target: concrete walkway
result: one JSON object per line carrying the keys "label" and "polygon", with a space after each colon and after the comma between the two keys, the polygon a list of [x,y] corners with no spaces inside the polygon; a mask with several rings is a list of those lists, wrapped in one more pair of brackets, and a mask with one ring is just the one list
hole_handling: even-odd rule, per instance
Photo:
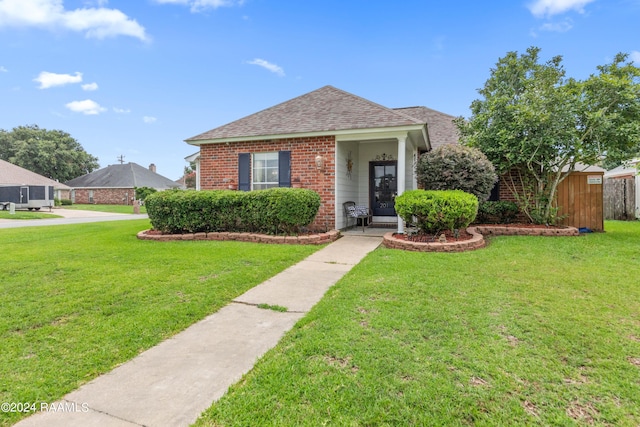
{"label": "concrete walkway", "polygon": [[[266,351],[275,346],[284,334],[320,300],[326,291],[363,258],[381,244],[382,238],[349,235],[342,238],[238,297],[229,305],[135,358],[65,396],[63,400],[52,405],[57,411],[40,412],[20,422],[18,426],[58,427],[83,426],[187,426],[195,422],[199,415],[224,394],[229,387],[240,379]],[[262,303],[287,307],[288,312],[279,312],[255,307]]]}

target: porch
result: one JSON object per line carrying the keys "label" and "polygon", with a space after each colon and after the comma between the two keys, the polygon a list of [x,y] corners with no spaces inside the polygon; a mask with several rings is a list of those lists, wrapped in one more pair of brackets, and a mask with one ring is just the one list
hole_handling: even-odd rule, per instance
{"label": "porch", "polygon": [[365,235],[381,236],[388,231],[404,232],[404,224],[395,211],[395,197],[405,191],[417,188],[417,179],[414,166],[420,153],[428,148],[428,140],[423,132],[405,131],[383,135],[343,135],[336,139],[335,182],[335,207],[336,229],[345,230],[343,233],[363,233],[362,226],[346,230],[348,224],[344,208],[344,202],[353,201],[356,205],[368,207],[373,215],[371,224],[365,228]]}

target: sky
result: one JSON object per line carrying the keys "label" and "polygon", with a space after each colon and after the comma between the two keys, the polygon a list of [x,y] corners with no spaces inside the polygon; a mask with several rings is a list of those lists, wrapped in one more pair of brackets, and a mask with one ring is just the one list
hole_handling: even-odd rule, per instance
{"label": "sky", "polygon": [[500,57],[511,51],[524,53],[529,46],[538,46],[544,61],[561,54],[568,77],[583,79],[597,72],[597,66],[611,62],[615,54],[622,51],[640,66],[640,0],[493,0],[489,1],[363,0],[0,0],[0,129],[9,130],[24,124],[65,131],[77,140],[87,152],[99,158],[100,168],[117,163],[119,158],[145,166],[154,163],[159,174],[177,180],[188,163],[183,159],[199,150],[183,140],[327,85],[330,85],[391,108],[424,106],[455,116],[470,117],[469,107]]}

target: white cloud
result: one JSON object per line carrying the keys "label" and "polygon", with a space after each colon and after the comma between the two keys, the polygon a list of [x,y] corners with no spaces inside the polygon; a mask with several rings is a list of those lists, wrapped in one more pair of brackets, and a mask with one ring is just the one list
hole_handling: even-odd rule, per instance
{"label": "white cloud", "polygon": [[43,71],[36,77],[33,81],[40,83],[39,89],[44,89],[56,86],[63,86],[63,85],[79,83],[82,81],[82,73],[76,71],[75,75],[65,74],[60,74]]}
{"label": "white cloud", "polygon": [[8,72],[8,69],[3,66],[0,66],[0,72]]}
{"label": "white cloud", "polygon": [[[62,0],[0,0],[0,27],[10,26],[21,27],[37,27],[47,29],[54,29],[61,28],[85,33],[86,37],[102,39],[108,37],[114,37],[124,35],[138,38],[142,40],[148,40],[144,27],[117,9],[97,8],[86,8],[70,10],[65,10]],[[98,6],[107,2],[98,0]]]}
{"label": "white cloud", "polygon": [[186,5],[190,6],[191,12],[200,12],[209,9],[216,9],[220,7],[224,7],[241,6],[244,2],[244,0],[155,0],[156,3],[163,4],[175,4]]}
{"label": "white cloud", "polygon": [[85,91],[94,91],[98,89],[98,84],[94,82],[92,83],[90,83],[81,85],[82,89]]}
{"label": "white cloud", "polygon": [[555,32],[560,32],[560,33],[569,31],[573,27],[573,23],[571,19],[567,19],[561,22],[551,23],[551,22],[543,24],[539,29],[542,31]]}
{"label": "white cloud", "polygon": [[68,103],[65,105],[69,110],[87,115],[96,115],[102,112],[106,111],[106,109],[102,107],[97,103],[92,100],[88,99],[81,101],[75,101]]}
{"label": "white cloud", "polygon": [[534,16],[539,17],[550,16],[564,13],[571,10],[576,11],[580,13],[584,13],[584,6],[596,0],[535,0],[527,6],[528,8]]}
{"label": "white cloud", "polygon": [[144,116],[143,119],[144,123],[151,124],[149,123],[153,123],[157,121],[157,119],[156,117],[148,116]]}
{"label": "white cloud", "polygon": [[127,114],[131,112],[131,110],[129,109],[124,109],[115,107],[114,106],[113,111],[119,114]]}
{"label": "white cloud", "polygon": [[283,68],[275,64],[273,64],[267,61],[262,59],[257,58],[253,60],[248,62],[248,64],[255,65],[257,65],[266,69],[282,77],[286,76],[285,75]]}
{"label": "white cloud", "polygon": [[630,54],[630,58],[634,63],[636,66],[640,66],[640,51],[632,51]]}

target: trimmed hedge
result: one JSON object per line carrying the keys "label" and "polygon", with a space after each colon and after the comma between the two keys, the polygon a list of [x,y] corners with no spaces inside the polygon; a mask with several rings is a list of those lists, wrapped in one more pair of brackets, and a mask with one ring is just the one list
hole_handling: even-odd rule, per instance
{"label": "trimmed hedge", "polygon": [[478,207],[478,200],[476,196],[460,190],[410,190],[397,197],[395,201],[395,209],[402,219],[409,223],[415,222],[419,230],[426,234],[437,234],[442,231],[447,230],[452,231],[465,228],[471,224],[477,215]]}
{"label": "trimmed hedge", "polygon": [[181,190],[168,190],[148,195],[144,202],[153,228],[167,234],[175,234],[201,232],[251,232],[267,234],[293,234],[300,233],[302,229],[312,223],[320,208],[320,196],[315,192],[307,189],[289,188],[272,188],[272,189],[244,192],[228,190],[187,191]]}

